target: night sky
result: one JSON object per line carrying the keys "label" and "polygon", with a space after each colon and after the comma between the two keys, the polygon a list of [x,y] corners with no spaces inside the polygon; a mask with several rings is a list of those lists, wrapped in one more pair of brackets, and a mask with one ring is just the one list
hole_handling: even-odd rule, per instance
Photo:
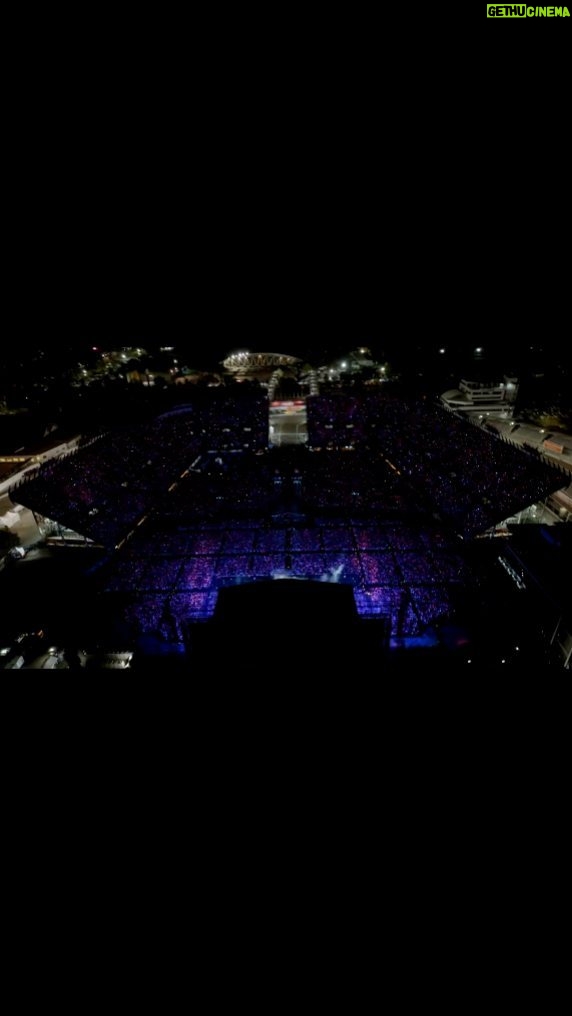
{"label": "night sky", "polygon": [[[141,67],[128,67],[121,45],[115,55],[122,79],[107,74],[103,91],[99,60],[83,83],[77,67],[72,76],[49,66],[15,110],[7,204],[15,213],[14,232],[7,242],[3,344],[23,355],[34,347],[81,350],[87,345],[185,343],[197,364],[215,362],[233,348],[336,354],[365,342],[375,354],[480,344],[514,351],[536,340],[561,351],[570,338],[570,317],[563,257],[567,112],[558,72],[563,25],[556,25],[541,81],[537,24],[533,52],[501,42],[469,47],[444,43],[440,57],[420,46],[413,60],[405,36],[389,23],[369,55],[358,47],[356,72],[339,47],[325,45],[322,23],[313,43],[292,23],[296,47],[281,56],[263,45],[247,60],[231,31],[224,50],[218,25],[207,57],[201,34],[195,35],[193,54],[157,74],[151,49]],[[507,75],[519,95],[530,94],[530,101],[500,104]],[[483,37],[490,40],[492,29],[481,11],[479,23]],[[359,24],[357,41],[363,47],[367,28]]]}
{"label": "night sky", "polygon": [[493,346],[498,354],[515,354],[532,343],[553,349],[563,357],[571,330],[563,269],[554,264],[527,269],[521,257],[504,266],[491,255],[488,266],[454,264],[453,252],[436,252],[434,265],[417,257],[414,240],[410,254],[403,258],[390,237],[378,261],[354,263],[323,250],[316,267],[298,254],[295,267],[282,250],[279,256],[269,247],[270,266],[252,255],[231,265],[222,258],[181,272],[181,265],[131,260],[125,270],[109,255],[104,267],[84,258],[82,271],[72,264],[60,265],[61,277],[47,266],[44,276],[34,274],[34,293],[23,292],[6,335],[9,347],[21,357],[36,346],[49,350],[69,350],[73,355],[94,344],[103,349],[132,344],[154,347],[161,344],[183,346],[197,367],[215,362],[234,348],[288,352],[320,362],[323,356],[341,354],[362,344],[370,347],[374,356],[405,357],[414,350],[429,352],[438,347],[456,350]]}

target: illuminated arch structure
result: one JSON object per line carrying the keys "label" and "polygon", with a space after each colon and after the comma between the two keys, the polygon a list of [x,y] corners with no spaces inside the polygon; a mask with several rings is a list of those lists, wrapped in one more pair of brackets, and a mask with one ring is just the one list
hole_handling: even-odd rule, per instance
{"label": "illuminated arch structure", "polygon": [[251,374],[270,373],[279,368],[294,368],[303,362],[299,358],[286,354],[270,352],[235,351],[228,355],[223,362],[224,369],[235,375],[247,376]]}

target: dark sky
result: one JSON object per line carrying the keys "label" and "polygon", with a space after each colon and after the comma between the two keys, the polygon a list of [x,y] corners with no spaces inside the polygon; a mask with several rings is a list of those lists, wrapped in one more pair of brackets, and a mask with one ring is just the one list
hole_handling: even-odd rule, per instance
{"label": "dark sky", "polygon": [[212,278],[195,283],[178,280],[171,289],[148,280],[148,288],[124,281],[121,291],[102,282],[96,287],[76,284],[69,293],[53,287],[20,313],[12,345],[20,350],[37,346],[54,350],[64,346],[79,352],[89,344],[105,349],[133,343],[144,345],[172,344],[185,347],[197,366],[216,360],[234,348],[291,352],[312,359],[322,350],[335,354],[365,343],[378,356],[382,351],[403,356],[408,349],[428,350],[441,346],[451,349],[481,345],[514,352],[531,342],[552,346],[563,354],[569,335],[569,316],[557,287],[504,275],[501,292],[489,289],[486,277],[468,285],[451,271],[445,282],[426,272],[426,277],[406,279],[393,272],[390,278],[369,279],[362,285],[342,271],[327,278],[267,278],[259,271],[255,284],[241,276],[215,272]]}
{"label": "dark sky", "polygon": [[[445,45],[445,60],[387,60],[398,36],[385,35],[383,50],[358,58],[359,74],[349,72],[338,48],[331,51],[332,66],[317,60],[318,48],[308,48],[305,77],[296,69],[295,89],[290,56],[273,73],[275,54],[267,50],[263,76],[239,57],[232,71],[216,64],[220,38],[215,34],[213,60],[186,83],[166,80],[161,91],[147,59],[145,69],[102,99],[100,70],[75,105],[68,75],[58,85],[52,68],[32,90],[24,111],[14,111],[16,141],[9,145],[13,178],[5,193],[16,220],[3,287],[5,295],[3,341],[18,347],[151,342],[184,342],[212,360],[235,347],[285,350],[344,349],[359,343],[400,348],[469,342],[520,345],[535,337],[561,348],[570,336],[568,285],[562,258],[566,111],[559,82],[545,75],[538,86],[538,41],[534,63],[505,41],[472,66],[466,47]],[[512,90],[532,88],[533,100],[503,107],[494,100],[510,70]],[[551,71],[560,64],[555,42],[550,42]],[[482,33],[493,31],[481,12]]]}
{"label": "dark sky", "polygon": [[[49,251],[43,251],[31,273],[16,279],[9,295],[15,307],[4,335],[18,348],[69,346],[78,350],[91,343],[106,348],[119,344],[183,344],[197,352],[197,359],[217,359],[234,347],[299,353],[322,349],[345,351],[362,343],[378,350],[475,344],[515,349],[532,341],[564,347],[570,335],[570,320],[563,266],[555,259],[545,264],[518,251],[518,243],[525,240],[524,231],[503,223],[482,262],[468,251],[469,239],[459,246],[451,225],[445,226],[431,260],[425,237],[400,237],[396,225],[382,243],[362,247],[361,257],[350,257],[343,241],[337,248],[314,244],[308,253],[301,234],[297,246],[278,232],[263,252],[244,245],[242,252],[221,240],[216,253],[204,241],[187,254],[175,247],[161,261],[156,253],[137,250],[135,244],[115,250],[111,232],[108,249],[96,244],[96,253],[87,251],[85,243],[76,247],[77,261],[69,256],[50,260]],[[548,234],[534,232],[538,244],[548,241]]]}

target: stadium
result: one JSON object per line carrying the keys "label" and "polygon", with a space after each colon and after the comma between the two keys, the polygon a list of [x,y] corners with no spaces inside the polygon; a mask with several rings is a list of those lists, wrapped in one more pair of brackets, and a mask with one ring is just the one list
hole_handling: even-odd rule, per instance
{"label": "stadium", "polygon": [[303,362],[298,358],[287,354],[268,352],[235,351],[225,358],[222,365],[226,371],[237,377],[244,377],[269,378],[277,369],[295,369]]}
{"label": "stadium", "polygon": [[[513,446],[430,400],[415,400],[386,384],[380,391],[341,390],[307,397],[308,441],[303,446],[269,447],[269,403],[265,391],[232,385],[194,393],[192,400],[137,426],[92,436],[71,454],[43,465],[11,492],[12,500],[32,509],[41,525],[57,523],[60,555],[70,539],[83,566],[67,583],[67,595],[54,602],[47,595],[30,622],[48,632],[53,642],[129,648],[141,666],[158,658],[199,674],[218,662],[270,671],[281,661],[303,660],[309,668],[334,667],[344,658],[378,675],[407,659],[437,659],[440,666],[515,662],[525,649],[531,658],[540,651],[538,625],[545,622],[532,583],[527,583],[506,541],[490,539],[503,519],[568,483],[560,468]],[[275,353],[255,357],[289,359]]]}

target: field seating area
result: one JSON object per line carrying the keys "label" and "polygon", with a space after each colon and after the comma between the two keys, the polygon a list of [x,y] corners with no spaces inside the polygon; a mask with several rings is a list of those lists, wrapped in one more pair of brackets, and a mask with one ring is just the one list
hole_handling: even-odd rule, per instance
{"label": "field seating area", "polygon": [[380,392],[313,396],[308,399],[310,446],[268,449],[268,403],[254,390],[235,397],[217,389],[201,393],[193,403],[138,427],[101,436],[69,456],[49,463],[17,489],[18,502],[103,545],[111,552],[97,573],[98,595],[114,605],[121,624],[134,640],[148,636],[182,644],[184,624],[212,617],[220,587],[281,576],[351,584],[360,617],[386,616],[396,637],[418,636],[428,626],[453,617],[458,595],[475,581],[462,550],[465,541],[564,484],[561,470],[434,404]]}

